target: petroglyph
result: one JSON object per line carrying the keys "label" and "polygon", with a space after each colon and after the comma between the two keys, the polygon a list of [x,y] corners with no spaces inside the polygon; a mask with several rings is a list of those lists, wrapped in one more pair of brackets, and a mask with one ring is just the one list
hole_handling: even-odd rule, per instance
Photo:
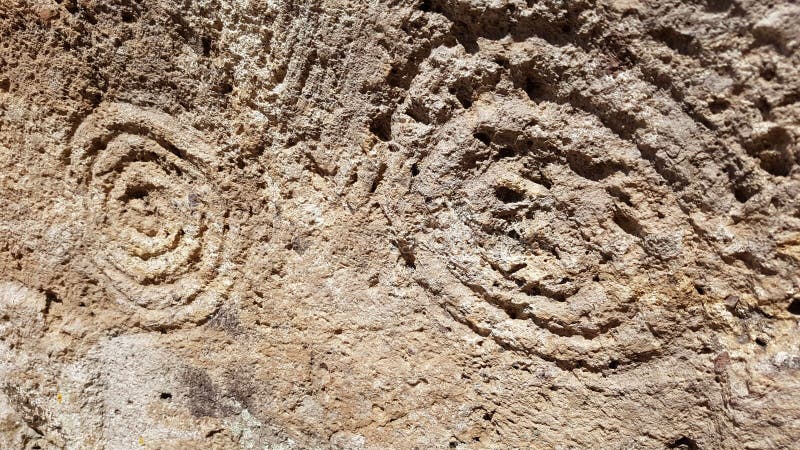
{"label": "petroglyph", "polygon": [[739,449],[793,448],[800,439],[800,348],[797,343],[800,287],[800,7],[787,0],[303,0],[171,1],[161,0],[7,0],[0,16],[0,448],[333,448],[337,449],[628,448]]}
{"label": "petroglyph", "polygon": [[146,327],[160,327],[203,320],[219,308],[231,283],[228,274],[233,243],[227,242],[230,233],[225,202],[220,199],[213,174],[216,152],[202,140],[197,131],[181,125],[165,114],[136,108],[127,104],[112,103],[102,105],[76,130],[70,149],[71,167],[84,194],[87,230],[94,238],[90,251],[104,285],[120,304],[140,314]]}

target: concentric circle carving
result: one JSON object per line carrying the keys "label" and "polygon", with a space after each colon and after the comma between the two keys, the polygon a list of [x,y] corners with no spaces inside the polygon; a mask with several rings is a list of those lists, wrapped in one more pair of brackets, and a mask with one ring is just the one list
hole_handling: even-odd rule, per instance
{"label": "concentric circle carving", "polygon": [[150,326],[167,326],[203,320],[217,309],[231,283],[225,267],[232,246],[226,240],[228,232],[226,203],[220,198],[210,167],[215,155],[214,149],[204,142],[196,130],[183,126],[170,116],[124,104],[106,104],[96,110],[76,131],[71,148],[71,161],[84,187],[91,237],[91,260],[104,280],[104,286],[115,299],[141,316],[143,323]]}

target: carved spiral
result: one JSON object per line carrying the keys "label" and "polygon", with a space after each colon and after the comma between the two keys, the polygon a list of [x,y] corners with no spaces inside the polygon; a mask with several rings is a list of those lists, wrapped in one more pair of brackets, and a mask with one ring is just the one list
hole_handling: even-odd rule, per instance
{"label": "carved spiral", "polygon": [[163,113],[140,109],[131,105],[114,103],[102,105],[77,129],[71,147],[71,161],[84,187],[91,237],[91,259],[104,280],[104,286],[117,301],[138,313],[146,326],[167,326],[202,320],[217,310],[231,283],[225,269],[230,247],[226,242],[228,211],[219,196],[209,167],[215,156],[214,149],[202,141],[197,131],[181,125],[173,118]]}

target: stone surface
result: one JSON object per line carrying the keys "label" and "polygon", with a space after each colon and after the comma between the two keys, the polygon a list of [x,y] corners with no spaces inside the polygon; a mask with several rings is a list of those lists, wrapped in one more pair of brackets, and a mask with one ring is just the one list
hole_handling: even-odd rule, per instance
{"label": "stone surface", "polygon": [[800,437],[800,9],[793,1],[719,0],[528,0],[253,0],[180,2],[164,0],[4,0],[0,15],[0,447],[9,449],[366,448],[595,448],[774,449],[795,447]]}

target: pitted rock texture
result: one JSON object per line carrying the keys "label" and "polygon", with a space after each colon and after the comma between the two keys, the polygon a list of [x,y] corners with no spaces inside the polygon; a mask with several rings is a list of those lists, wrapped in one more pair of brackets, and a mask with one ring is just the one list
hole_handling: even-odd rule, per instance
{"label": "pitted rock texture", "polygon": [[578,448],[789,449],[800,440],[800,4],[790,1],[720,0],[676,1],[441,0],[347,1],[4,0],[0,15],[0,447],[27,449],[343,448]]}

